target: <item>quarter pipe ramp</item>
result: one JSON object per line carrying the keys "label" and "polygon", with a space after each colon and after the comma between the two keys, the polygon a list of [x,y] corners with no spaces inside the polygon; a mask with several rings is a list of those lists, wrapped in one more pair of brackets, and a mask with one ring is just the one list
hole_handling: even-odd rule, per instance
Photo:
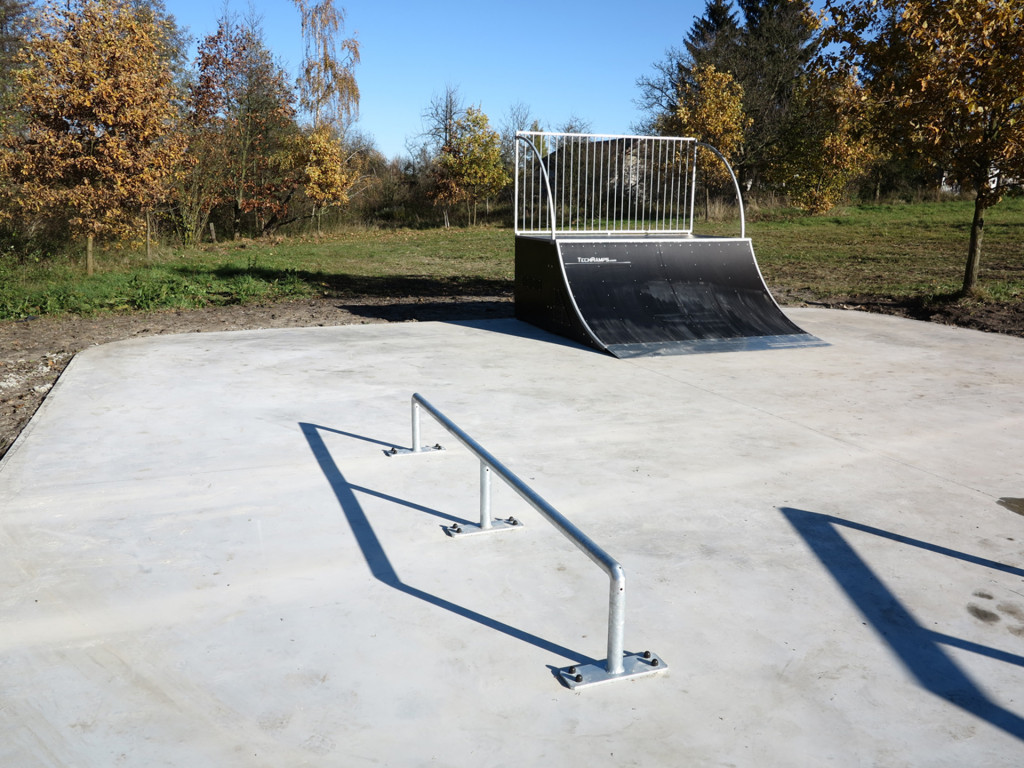
{"label": "quarter pipe ramp", "polygon": [[749,238],[690,237],[669,238],[629,237],[567,237],[549,238],[517,236],[515,260],[515,316],[534,325],[621,358],[722,351],[820,346],[826,343],[803,331],[787,318],[771,296],[760,273]]}

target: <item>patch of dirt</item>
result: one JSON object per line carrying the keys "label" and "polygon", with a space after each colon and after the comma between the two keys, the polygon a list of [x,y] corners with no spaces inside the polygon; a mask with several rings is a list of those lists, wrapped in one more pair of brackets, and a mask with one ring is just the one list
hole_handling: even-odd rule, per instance
{"label": "patch of dirt", "polygon": [[514,316],[511,296],[490,296],[382,298],[344,300],[334,298],[312,299],[266,305],[241,305],[191,310],[119,315],[49,317],[0,322],[0,459],[7,452],[76,353],[90,346],[128,339],[155,335],[277,328],[328,326],[391,322],[489,319]]}
{"label": "patch of dirt", "polygon": [[914,298],[899,299],[874,296],[834,296],[825,300],[813,298],[810,294],[795,290],[773,290],[773,294],[782,306],[807,306],[865,311],[892,315],[995,333],[1024,337],[1024,304],[993,303],[969,299],[956,299],[926,303]]}

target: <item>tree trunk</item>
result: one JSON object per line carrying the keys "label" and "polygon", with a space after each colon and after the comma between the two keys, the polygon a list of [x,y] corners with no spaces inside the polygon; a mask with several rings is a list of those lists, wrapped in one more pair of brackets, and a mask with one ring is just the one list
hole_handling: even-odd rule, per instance
{"label": "tree trunk", "polygon": [[987,202],[985,196],[979,193],[976,198],[972,225],[970,237],[968,254],[961,295],[968,296],[974,292],[978,277],[984,225],[984,214],[987,207]]}
{"label": "tree trunk", "polygon": [[151,242],[151,225],[150,212],[147,210],[145,214],[146,228],[146,255],[147,261],[152,259]]}
{"label": "tree trunk", "polygon": [[89,234],[87,237],[87,250],[86,254],[87,258],[87,276],[92,276],[94,273],[93,241],[93,235]]}

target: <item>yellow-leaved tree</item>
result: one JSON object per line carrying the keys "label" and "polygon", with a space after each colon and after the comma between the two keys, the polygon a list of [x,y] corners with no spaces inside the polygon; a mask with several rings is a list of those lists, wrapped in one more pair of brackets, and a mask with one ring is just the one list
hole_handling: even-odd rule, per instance
{"label": "yellow-leaved tree", "polygon": [[455,122],[449,142],[443,146],[437,163],[435,201],[443,205],[445,225],[449,226],[448,205],[465,201],[468,221],[471,225],[476,223],[478,202],[496,195],[512,181],[501,159],[501,141],[499,133],[491,128],[486,114],[478,108],[470,107]]}
{"label": "yellow-leaved tree", "polygon": [[851,74],[830,72],[818,69],[801,76],[796,83],[790,106],[788,127],[769,155],[768,178],[785,191],[793,205],[814,215],[830,211],[842,200],[849,184],[864,173],[877,154],[868,134],[863,89]]}
{"label": "yellow-leaved tree", "polygon": [[306,132],[304,146],[305,156],[304,193],[313,204],[313,212],[319,230],[323,212],[329,207],[344,205],[349,201],[349,193],[361,171],[358,153],[346,150],[344,136],[351,121],[358,111],[359,91],[352,68],[359,62],[359,43],[354,37],[344,38],[345,11],[334,5],[333,0],[321,0],[311,3],[306,0],[295,0],[301,14],[305,48],[301,75],[299,79],[300,103],[311,119],[311,125]]}
{"label": "yellow-leaved tree", "polygon": [[181,150],[174,131],[176,91],[160,27],[151,12],[138,9],[126,0],[70,0],[46,4],[41,13],[41,25],[19,54],[20,130],[5,137],[0,145],[0,168],[11,183],[2,193],[8,206],[18,206],[20,216],[65,217],[74,236],[118,238],[138,230],[142,212],[161,201]]}
{"label": "yellow-leaved tree", "polygon": [[966,295],[974,291],[978,278],[985,212],[999,201],[1009,186],[1024,177],[1024,2],[1016,0],[826,0],[825,11],[831,20],[825,30],[825,41],[838,47],[838,53],[829,57],[830,65],[839,70],[857,69],[876,116],[876,132],[881,139],[893,145],[915,147],[950,177],[975,193],[975,204],[962,291]]}
{"label": "yellow-leaved tree", "polygon": [[[681,129],[686,134],[715,147],[730,163],[742,147],[745,132],[752,122],[743,110],[743,87],[727,72],[720,72],[712,64],[693,69],[693,81],[685,81],[680,84],[677,113]],[[705,217],[709,212],[710,189],[728,184],[732,181],[727,169],[713,153],[701,147],[698,156],[698,164],[704,177],[705,197]]]}

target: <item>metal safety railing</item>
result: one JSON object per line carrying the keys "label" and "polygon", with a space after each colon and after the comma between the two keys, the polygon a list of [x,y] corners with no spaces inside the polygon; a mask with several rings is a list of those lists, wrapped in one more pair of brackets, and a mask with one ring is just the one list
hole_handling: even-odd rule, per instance
{"label": "metal safety railing", "polygon": [[741,237],[746,237],[740,186],[726,158],[715,148],[692,137],[652,137],[604,134],[581,134],[521,131],[516,133],[514,204],[515,231],[517,235],[557,237],[561,235],[691,235],[693,230],[698,148],[706,149],[722,161],[732,179],[740,211]]}
{"label": "metal safety railing", "polygon": [[411,397],[412,448],[408,450],[393,448],[387,454],[419,454],[441,449],[441,445],[421,446],[420,427],[420,409],[424,410],[441,426],[474,454],[480,461],[480,526],[452,524],[445,529],[453,537],[469,534],[521,527],[521,523],[514,518],[496,520],[492,518],[490,493],[492,473],[498,477],[600,567],[609,576],[609,608],[607,642],[607,658],[604,664],[583,664],[559,670],[561,678],[572,688],[663,671],[667,668],[661,659],[648,651],[641,654],[625,654],[624,649],[625,605],[625,574],[621,565],[468,434],[418,393]]}

